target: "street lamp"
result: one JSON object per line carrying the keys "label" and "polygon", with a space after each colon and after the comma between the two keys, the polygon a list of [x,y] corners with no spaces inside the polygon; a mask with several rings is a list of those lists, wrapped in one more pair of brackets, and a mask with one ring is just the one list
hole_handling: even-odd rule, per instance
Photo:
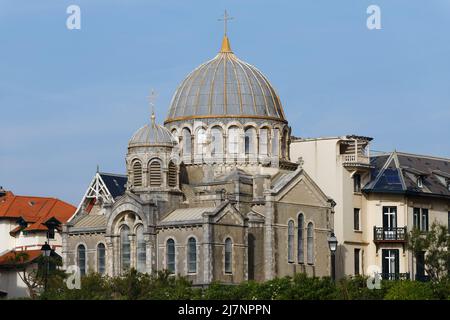
{"label": "street lamp", "polygon": [[328,243],[331,254],[331,277],[334,282],[336,278],[335,271],[335,253],[337,249],[337,245],[338,243],[337,239],[334,234],[334,232],[332,232],[330,236],[329,238],[328,236]]}
{"label": "street lamp", "polygon": [[41,252],[42,251],[46,261],[46,266],[44,282],[44,291],[48,290],[47,289],[48,272],[49,266],[49,259],[52,250],[50,245],[46,242],[45,243],[41,248]]}

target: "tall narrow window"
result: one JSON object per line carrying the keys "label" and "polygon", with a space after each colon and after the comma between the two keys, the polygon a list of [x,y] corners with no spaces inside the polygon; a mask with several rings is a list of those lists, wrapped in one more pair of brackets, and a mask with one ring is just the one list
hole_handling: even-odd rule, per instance
{"label": "tall narrow window", "polygon": [[223,154],[223,138],[221,129],[218,127],[213,127],[211,130],[211,137],[212,141],[211,146],[212,146],[211,153],[212,157],[214,157],[219,156]]}
{"label": "tall narrow window", "polygon": [[294,262],[294,223],[291,219],[288,223],[288,262],[290,263]]}
{"label": "tall narrow window", "polygon": [[354,230],[359,231],[360,229],[360,209],[358,208],[354,208]]}
{"label": "tall narrow window", "polygon": [[239,150],[239,128],[235,126],[233,126],[229,128],[228,135],[228,153],[233,155],[238,154]]}
{"label": "tall narrow window", "polygon": [[314,264],[314,231],[313,224],[311,223],[309,223],[307,227],[307,263],[310,264]]}
{"label": "tall narrow window", "polygon": [[105,246],[103,243],[99,243],[97,246],[97,272],[100,274],[105,274]]}
{"label": "tall narrow window", "polygon": [[177,168],[175,164],[171,161],[170,160],[168,167],[168,181],[169,187],[177,187]]}
{"label": "tall narrow window", "polygon": [[183,151],[182,151],[184,156],[190,156],[191,154],[192,147],[191,134],[190,130],[186,128],[185,127],[182,131],[182,139],[183,139],[182,143],[183,147]]}
{"label": "tall narrow window", "polygon": [[360,249],[354,249],[354,273],[355,275],[359,275],[360,273]]}
{"label": "tall narrow window", "polygon": [[162,175],[161,168],[161,164],[159,160],[152,160],[149,165],[149,174],[150,186],[153,187],[157,187],[161,186],[162,181],[161,177]]}
{"label": "tall narrow window", "polygon": [[267,156],[268,154],[268,143],[269,139],[268,135],[269,133],[267,128],[262,128],[261,130],[260,128],[259,145],[259,154],[263,156]]}
{"label": "tall narrow window", "polygon": [[397,249],[382,249],[382,278],[388,280],[395,280],[399,278],[399,250]]}
{"label": "tall narrow window", "polygon": [[204,157],[206,156],[206,152],[207,140],[206,130],[203,128],[199,128],[201,129],[198,129],[196,138],[197,148],[197,154],[201,155]]}
{"label": "tall narrow window", "polygon": [[79,245],[77,248],[77,256],[78,268],[79,266],[81,276],[84,276],[86,273],[86,249],[84,245]]}
{"label": "tall narrow window", "polygon": [[120,233],[121,253],[121,270],[125,270],[130,268],[130,246],[129,231],[129,227],[125,225],[120,229]]}
{"label": "tall narrow window", "polygon": [[299,214],[298,219],[298,263],[304,263],[304,218],[303,214]]}
{"label": "tall narrow window", "polygon": [[166,243],[166,255],[167,263],[166,261],[167,266],[167,270],[171,273],[175,273],[175,241],[172,239],[168,239]]}
{"label": "tall narrow window", "polygon": [[428,226],[429,228],[428,221],[428,209],[422,208],[421,223],[421,231],[425,231],[424,232],[428,231]]}
{"label": "tall narrow window", "polygon": [[231,274],[232,272],[232,240],[229,238],[228,237],[225,241],[225,258],[224,256],[225,264],[225,273]]}
{"label": "tall narrow window", "polygon": [[197,248],[196,239],[192,237],[188,239],[188,242],[187,262],[188,264],[188,273],[196,273],[197,271]]}
{"label": "tall narrow window", "polygon": [[255,128],[251,127],[245,130],[245,154],[248,155],[256,154],[256,132]]}
{"label": "tall narrow window", "polygon": [[286,132],[284,132],[282,136],[281,143],[281,154],[282,158],[286,159],[287,157],[287,137],[288,133]]}
{"label": "tall narrow window", "polygon": [[142,273],[146,272],[146,244],[144,234],[144,229],[142,225],[140,225],[136,230],[136,239],[137,245],[136,249],[137,263],[137,271]]}
{"label": "tall narrow window", "polygon": [[361,192],[361,175],[359,174],[354,174],[353,176],[354,192],[357,193]]}
{"label": "tall narrow window", "polygon": [[273,131],[272,148],[272,155],[275,156],[279,156],[279,129],[274,129]]}
{"label": "tall narrow window", "polygon": [[413,208],[413,228],[421,230],[420,229],[420,208]]}
{"label": "tall narrow window", "polygon": [[134,186],[138,187],[142,186],[142,166],[140,162],[138,161],[136,161],[133,165],[133,170]]}

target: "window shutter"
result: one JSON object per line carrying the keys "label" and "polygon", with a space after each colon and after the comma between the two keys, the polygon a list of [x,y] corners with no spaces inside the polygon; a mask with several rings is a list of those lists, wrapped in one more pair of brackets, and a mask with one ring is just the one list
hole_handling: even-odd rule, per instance
{"label": "window shutter", "polygon": [[159,161],[155,160],[150,163],[150,168],[149,172],[150,178],[150,186],[161,186],[161,165]]}

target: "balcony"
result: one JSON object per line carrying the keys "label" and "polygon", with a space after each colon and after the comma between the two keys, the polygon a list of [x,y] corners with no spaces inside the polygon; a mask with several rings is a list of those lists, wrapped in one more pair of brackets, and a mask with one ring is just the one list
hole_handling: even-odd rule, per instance
{"label": "balcony", "polygon": [[346,167],[360,167],[369,168],[370,166],[370,159],[367,155],[352,153],[354,154],[343,154],[342,157],[343,166]]}
{"label": "balcony", "polygon": [[383,280],[409,280],[410,278],[410,274],[408,273],[381,273],[380,275]]}
{"label": "balcony", "polygon": [[403,247],[403,251],[405,250],[405,246],[407,241],[407,228],[405,227],[388,228],[382,227],[374,227],[374,231],[373,240],[376,245],[377,252],[380,244],[387,243],[400,243]]}
{"label": "balcony", "polygon": [[406,236],[407,232],[406,227],[387,228],[383,227],[374,227],[374,242],[405,242],[406,240]]}

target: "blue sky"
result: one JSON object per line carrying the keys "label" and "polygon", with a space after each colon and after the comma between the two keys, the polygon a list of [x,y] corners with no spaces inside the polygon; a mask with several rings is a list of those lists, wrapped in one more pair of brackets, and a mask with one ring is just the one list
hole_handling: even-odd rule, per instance
{"label": "blue sky", "polygon": [[[171,97],[177,86],[192,69],[214,56],[220,47],[223,25],[217,20],[226,8],[235,19],[228,24],[232,48],[239,58],[256,66],[265,73],[278,92],[295,136],[310,137],[356,134],[374,137],[372,149],[386,151],[396,150],[450,157],[450,40],[450,0],[334,0],[284,1],[241,0],[217,1],[132,0],[124,1],[89,0],[55,1],[0,0],[0,184],[18,194],[54,196],[77,205],[99,163],[101,171],[124,173],[127,142],[134,132],[149,119],[147,97],[151,87],[158,91],[157,120],[164,121]],[[368,30],[366,26],[366,9],[372,3],[381,7],[382,30]],[[66,25],[66,9],[71,3],[81,6],[81,30],[67,30]]]}

